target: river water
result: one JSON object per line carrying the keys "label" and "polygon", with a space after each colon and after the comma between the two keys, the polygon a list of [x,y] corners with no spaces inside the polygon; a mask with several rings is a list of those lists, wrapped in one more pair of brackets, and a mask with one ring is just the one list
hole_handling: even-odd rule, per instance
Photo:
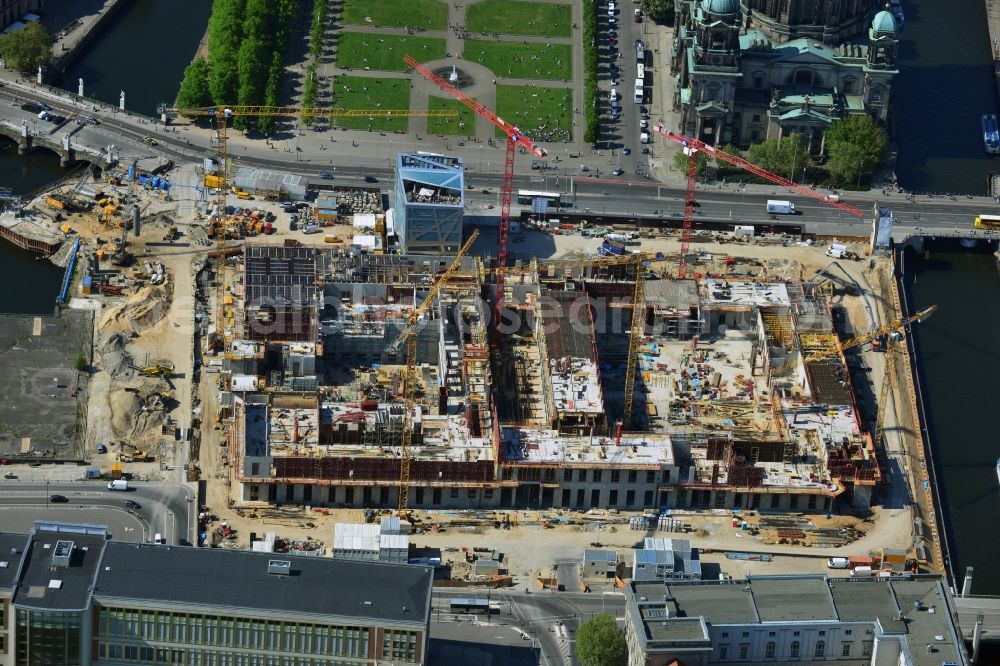
{"label": "river water", "polygon": [[121,90],[126,94],[126,109],[154,117],[160,103],[173,105],[186,66],[191,62],[206,28],[212,4],[209,0],[128,0],[127,5],[105,26],[104,31],[66,72],[63,87],[76,93],[79,78],[84,78],[85,95],[117,106]]}

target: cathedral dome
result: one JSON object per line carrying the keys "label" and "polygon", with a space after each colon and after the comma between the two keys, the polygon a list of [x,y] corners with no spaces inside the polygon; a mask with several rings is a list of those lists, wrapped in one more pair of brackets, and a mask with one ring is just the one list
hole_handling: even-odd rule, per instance
{"label": "cathedral dome", "polygon": [[896,21],[893,15],[888,11],[883,10],[876,14],[872,22],[872,31],[879,33],[896,33],[897,29]]}
{"label": "cathedral dome", "polygon": [[704,11],[710,14],[717,15],[734,15],[738,13],[739,9],[738,0],[701,0],[701,6]]}

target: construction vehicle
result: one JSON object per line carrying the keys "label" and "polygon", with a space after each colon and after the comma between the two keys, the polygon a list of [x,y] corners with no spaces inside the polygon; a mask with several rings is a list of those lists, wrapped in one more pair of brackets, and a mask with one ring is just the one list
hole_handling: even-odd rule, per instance
{"label": "construction vehicle", "polygon": [[165,232],[163,240],[166,242],[170,242],[174,240],[177,234],[178,230],[176,225],[170,225]]}
{"label": "construction vehicle", "polygon": [[411,450],[415,404],[417,373],[415,328],[422,315],[428,311],[441,289],[458,270],[462,259],[479,236],[478,230],[474,230],[448,267],[438,278],[431,287],[421,303],[409,313],[406,327],[387,350],[395,356],[402,344],[406,342],[406,359],[404,383],[404,408],[403,431],[401,441],[399,496],[397,513],[413,522],[408,503],[411,463]]}
{"label": "construction vehicle", "polygon": [[503,120],[486,106],[462,93],[407,54],[403,60],[415,71],[504,132],[507,138],[506,145],[503,180],[501,190],[501,205],[499,231],[499,241],[495,279],[493,314],[491,322],[492,332],[492,342],[495,347],[500,345],[500,327],[502,322],[505,292],[505,283],[504,272],[506,268],[508,236],[510,227],[510,211],[513,181],[513,174],[515,151],[519,146],[536,157],[545,157],[547,152],[525,136],[518,127]]}
{"label": "construction vehicle", "polygon": [[216,175],[211,174],[207,174],[204,179],[204,183],[205,187],[212,188],[217,188],[223,186],[223,182],[221,177]]}
{"label": "construction vehicle", "polygon": [[[224,232],[215,234],[218,246],[217,250],[220,260],[226,256],[225,246],[227,221],[225,217],[228,182],[227,170],[229,166],[227,147],[227,133],[229,122],[233,115],[253,117],[272,117],[285,116],[337,118],[346,117],[386,118],[399,116],[444,117],[457,117],[457,111],[424,111],[371,109],[351,110],[331,108],[283,106],[244,105],[223,105],[220,110],[215,107],[169,109],[170,113],[195,117],[205,117],[215,120],[218,147],[216,160],[220,167],[218,176],[219,182],[214,203],[214,212],[210,216],[209,229],[217,229],[221,226]],[[216,351],[225,347],[225,319],[224,296],[227,289],[224,261],[220,265],[216,281],[217,286],[216,301],[216,326],[211,345]]]}
{"label": "construction vehicle", "polygon": [[161,360],[145,366],[140,366],[132,365],[131,367],[139,372],[144,376],[166,376],[170,374],[174,371],[174,364],[167,360]]}

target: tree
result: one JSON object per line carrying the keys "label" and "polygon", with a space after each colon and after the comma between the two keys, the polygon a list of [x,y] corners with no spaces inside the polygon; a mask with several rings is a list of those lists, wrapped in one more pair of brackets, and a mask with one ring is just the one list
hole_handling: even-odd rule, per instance
{"label": "tree", "polygon": [[[689,165],[689,156],[684,153],[683,150],[678,150],[673,159],[674,163],[674,168],[686,176]],[[697,158],[696,176],[700,178],[705,175],[710,159],[704,151],[697,151]]]}
{"label": "tree", "polygon": [[641,8],[644,14],[650,19],[658,23],[665,24],[673,23],[674,17],[674,0],[641,0]]}
{"label": "tree", "polygon": [[747,153],[747,160],[758,166],[793,181],[801,180],[803,170],[810,165],[810,158],[807,146],[799,134],[767,140],[761,143],[751,145]]}
{"label": "tree", "polygon": [[242,29],[244,6],[244,0],[215,0],[211,17],[209,21],[209,35],[208,46],[210,69],[209,85],[214,103],[219,106],[234,104],[237,99],[239,81],[238,62],[238,55],[243,37]]}
{"label": "tree", "polygon": [[618,627],[614,616],[603,614],[594,617],[581,625],[576,633],[576,656],[584,666],[625,666],[628,659],[628,650],[624,634]]}
{"label": "tree", "polygon": [[209,87],[209,67],[207,61],[202,57],[198,57],[184,70],[184,77],[177,98],[177,105],[181,108],[200,108],[210,106],[212,102],[211,93]]}
{"label": "tree", "polygon": [[826,145],[829,156],[828,170],[838,185],[859,185],[863,176],[866,180],[882,161],[888,137],[869,114],[852,114],[831,123],[826,132]]}
{"label": "tree", "polygon": [[0,37],[0,54],[3,58],[6,66],[25,74],[34,74],[39,66],[47,64],[51,56],[52,37],[42,25],[40,21],[32,21],[25,27]]}
{"label": "tree", "polygon": [[73,366],[76,371],[80,372],[86,369],[87,365],[86,359],[83,353],[78,352],[74,355],[73,362]]}

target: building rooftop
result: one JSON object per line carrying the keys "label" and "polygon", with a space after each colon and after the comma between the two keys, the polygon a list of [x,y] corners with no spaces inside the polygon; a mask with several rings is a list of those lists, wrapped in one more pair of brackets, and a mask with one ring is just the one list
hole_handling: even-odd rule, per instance
{"label": "building rooftop", "polygon": [[703,301],[717,305],[754,306],[788,305],[790,301],[786,287],[783,283],[765,284],[708,279],[701,283],[700,288]]}
{"label": "building rooftop", "polygon": [[279,614],[299,613],[309,615],[364,618],[373,621],[424,624],[429,610],[433,571],[425,567],[349,561],[327,558],[287,557],[291,564],[290,576],[268,573],[268,562],[277,558],[274,554],[219,549],[131,544],[108,541],[96,595],[98,599],[126,599],[150,602],[166,607],[176,603],[191,606],[209,605]]}
{"label": "building rooftop", "polygon": [[10,589],[16,576],[19,563],[21,559],[21,553],[27,544],[28,536],[23,534],[4,533],[0,535],[0,589]]}
{"label": "building rooftop", "polygon": [[510,462],[580,464],[659,466],[674,464],[674,452],[670,437],[666,435],[653,435],[623,434],[620,447],[615,445],[614,440],[604,437],[584,437],[562,436],[553,430],[518,428],[504,429],[503,458]]}
{"label": "building rooftop", "polygon": [[[12,601],[15,606],[45,610],[82,610],[87,608],[102,560],[102,555],[108,542],[105,528],[98,526],[70,525],[59,523],[38,523],[27,548],[19,559],[10,561],[10,566],[20,565]],[[24,535],[16,535],[23,545],[28,538]]]}
{"label": "building rooftop", "polygon": [[838,619],[837,614],[824,576],[810,577],[796,577],[792,579],[776,578],[761,578],[753,580],[751,594],[761,622],[804,621],[830,621]]}

